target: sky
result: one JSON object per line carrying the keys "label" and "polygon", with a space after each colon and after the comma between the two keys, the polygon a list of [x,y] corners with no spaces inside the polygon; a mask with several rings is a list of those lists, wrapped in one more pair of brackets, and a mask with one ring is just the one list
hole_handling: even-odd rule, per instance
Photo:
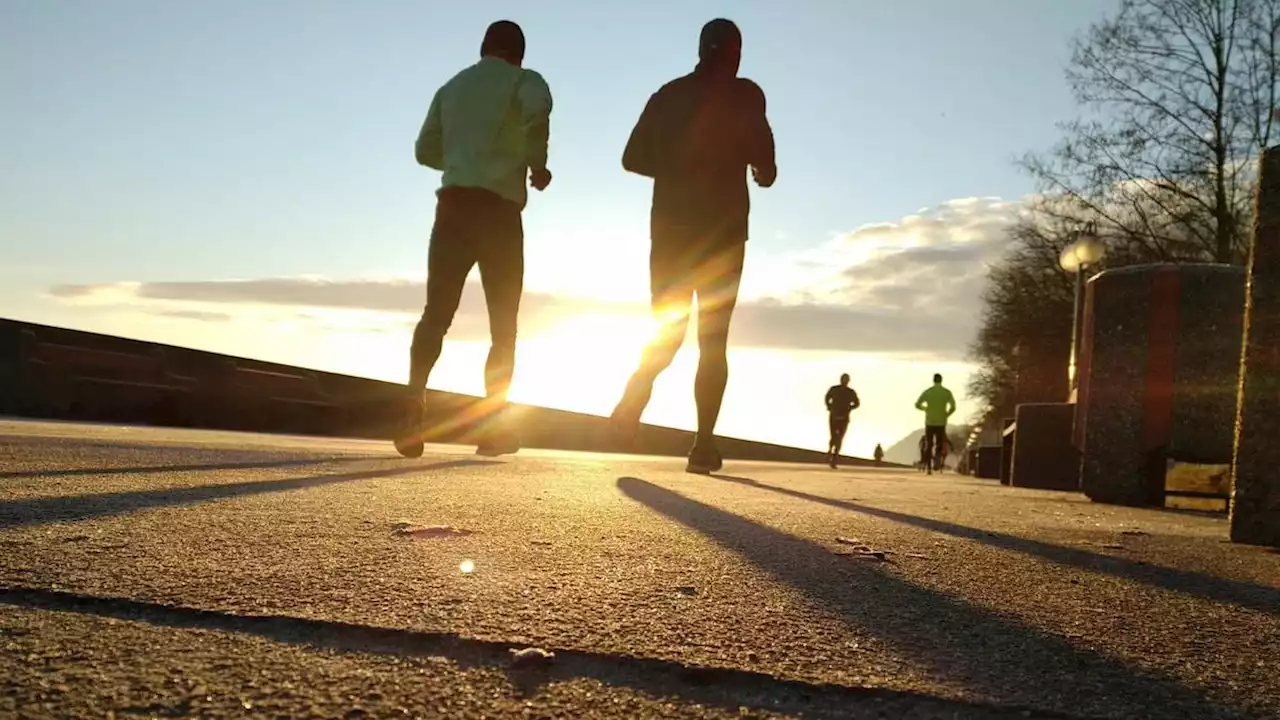
{"label": "sky", "polygon": [[[276,0],[272,2],[176,3],[157,0],[3,0],[0,14],[0,315],[400,382],[407,372],[407,345],[423,301],[427,244],[439,174],[415,164],[412,145],[436,87],[476,60],[483,30],[493,19],[515,19],[527,35],[526,65],[546,77],[554,97],[549,165],[555,181],[526,208],[526,288],[512,400],[600,414],[611,411],[652,327],[646,315],[649,181],[621,170],[621,150],[650,93],[693,67],[701,24],[718,16],[735,20],[745,36],[741,73],[764,88],[778,149],[779,181],[767,191],[752,187],[752,229],[741,300],[731,335],[731,373],[719,433],[824,450],[827,442],[823,394],[846,371],[862,400],[846,438],[846,453],[868,456],[877,442],[888,446],[924,422],[912,404],[937,371],[958,397],[957,422],[981,410],[965,391],[985,269],[1003,250],[1002,231],[1036,189],[1013,160],[1057,141],[1056,124],[1076,114],[1063,74],[1071,37],[1112,10],[1117,0],[896,0],[698,1],[625,4],[569,0],[551,3]],[[487,339],[482,291],[470,285],[430,387],[479,394]],[[644,421],[692,428],[693,337],[659,383]]]}

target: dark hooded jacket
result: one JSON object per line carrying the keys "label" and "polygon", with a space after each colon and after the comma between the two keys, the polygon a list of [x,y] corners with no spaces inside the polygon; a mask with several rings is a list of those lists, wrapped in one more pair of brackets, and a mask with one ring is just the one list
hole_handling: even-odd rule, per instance
{"label": "dark hooded jacket", "polygon": [[738,49],[733,47],[723,58],[713,51],[704,54],[694,72],[669,82],[652,95],[630,137],[623,156],[624,169],[654,179],[651,215],[651,237],[654,243],[731,243],[747,241],[750,203],[747,185],[748,165],[770,174],[775,173],[775,149],[773,135],[766,114],[766,100],[763,91],[751,80],[737,77]]}

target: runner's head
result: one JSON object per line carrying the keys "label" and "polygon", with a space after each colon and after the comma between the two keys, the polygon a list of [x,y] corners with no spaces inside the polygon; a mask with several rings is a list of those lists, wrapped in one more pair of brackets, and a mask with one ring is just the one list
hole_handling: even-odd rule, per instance
{"label": "runner's head", "polygon": [[848,386],[850,382],[850,378],[849,374],[845,373],[840,376],[840,381],[841,385]]}
{"label": "runner's head", "polygon": [[742,38],[739,28],[730,20],[720,18],[708,22],[702,29],[699,42],[699,59],[701,65],[718,73],[736,76],[740,64],[742,44]]}
{"label": "runner's head", "polygon": [[482,57],[496,57],[517,66],[521,66],[525,52],[525,39],[522,29],[516,23],[506,20],[501,20],[493,23],[487,28],[481,47],[480,53]]}
{"label": "runner's head", "polygon": [[943,379],[941,374],[934,373],[933,380],[934,384],[941,384]]}

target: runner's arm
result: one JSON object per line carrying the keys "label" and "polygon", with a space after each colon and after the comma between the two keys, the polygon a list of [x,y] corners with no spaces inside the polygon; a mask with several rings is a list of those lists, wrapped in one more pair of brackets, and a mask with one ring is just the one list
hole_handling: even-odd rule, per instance
{"label": "runner's arm", "polygon": [[948,418],[955,412],[956,408],[956,403],[953,395],[948,391],[946,401],[946,412]]}
{"label": "runner's arm", "polygon": [[860,401],[856,391],[853,391],[852,396],[852,408],[850,409],[857,410],[860,406]]}
{"label": "runner's arm", "polygon": [[754,82],[744,79],[744,110],[749,122],[747,136],[747,161],[757,172],[761,187],[768,187],[772,185],[777,176],[775,139],[767,115],[767,101],[763,90]]}
{"label": "runner's arm", "polygon": [[828,411],[832,410],[834,388],[828,390],[825,397],[825,405]]}
{"label": "runner's arm", "polygon": [[652,95],[648,101],[628,140],[622,159],[624,170],[646,177],[655,178],[657,173],[657,144],[658,136],[657,129],[660,92]]}
{"label": "runner's arm", "polygon": [[914,407],[918,410],[926,410],[926,399],[927,391],[926,391],[920,395]]}
{"label": "runner's arm", "polygon": [[546,170],[548,161],[549,127],[549,117],[552,111],[553,103],[551,92],[544,78],[537,71],[525,70],[522,75],[516,92],[520,103],[526,144],[526,163],[531,170]]}
{"label": "runner's arm", "polygon": [[437,91],[430,105],[427,115],[421,128],[415,146],[415,156],[418,163],[424,166],[443,171],[443,137],[440,102],[440,91]]}

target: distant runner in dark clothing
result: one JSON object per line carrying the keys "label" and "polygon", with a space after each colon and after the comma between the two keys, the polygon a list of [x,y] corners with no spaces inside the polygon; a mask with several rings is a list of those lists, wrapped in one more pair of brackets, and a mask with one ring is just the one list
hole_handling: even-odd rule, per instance
{"label": "distant runner in dark clothing", "polygon": [[884,452],[882,446],[878,443],[875,448],[874,453],[874,459],[876,463],[882,463],[884,456]]}
{"label": "distant runner in dark clothing", "polygon": [[478,266],[489,315],[491,346],[485,367],[486,397],[477,416],[463,421],[490,421],[476,452],[490,456],[518,451],[519,437],[504,423],[507,395],[514,369],[518,312],[523,290],[524,261],[522,213],[527,201],[526,183],[541,192],[552,182],[547,163],[551,93],[545,80],[536,72],[522,67],[526,40],[520,27],[509,20],[490,24],[482,42],[479,61],[456,74],[436,92],[416,142],[415,155],[419,164],[443,171],[429,247],[426,304],[413,336],[407,392],[410,411],[394,442],[400,454],[413,458],[423,454],[422,396],[460,302],[465,283],[473,267]]}
{"label": "distant runner in dark clothing", "polygon": [[647,348],[612,417],[615,434],[622,441],[632,441],[658,375],[670,365],[685,337],[693,300],[697,296],[699,359],[695,388],[698,422],[697,435],[686,470],[703,474],[719,470],[723,463],[713,436],[728,378],[727,347],[730,322],[737,299],[748,236],[749,195],[746,182],[747,168],[759,187],[771,187],[776,177],[774,139],[766,115],[766,96],[754,82],[737,76],[743,40],[735,23],[717,18],[702,28],[698,65],[692,73],[669,82],[652,95],[630,137],[623,158],[624,169],[654,179],[652,203],[650,273],[652,310],[663,326]]}
{"label": "distant runner in dark clothing", "polygon": [[840,378],[840,384],[831,387],[826,393],[825,402],[829,415],[830,438],[829,443],[829,463],[832,468],[836,468],[843,440],[849,424],[851,411],[860,407],[860,402],[856,392],[849,385],[851,377],[847,374],[842,374]]}

